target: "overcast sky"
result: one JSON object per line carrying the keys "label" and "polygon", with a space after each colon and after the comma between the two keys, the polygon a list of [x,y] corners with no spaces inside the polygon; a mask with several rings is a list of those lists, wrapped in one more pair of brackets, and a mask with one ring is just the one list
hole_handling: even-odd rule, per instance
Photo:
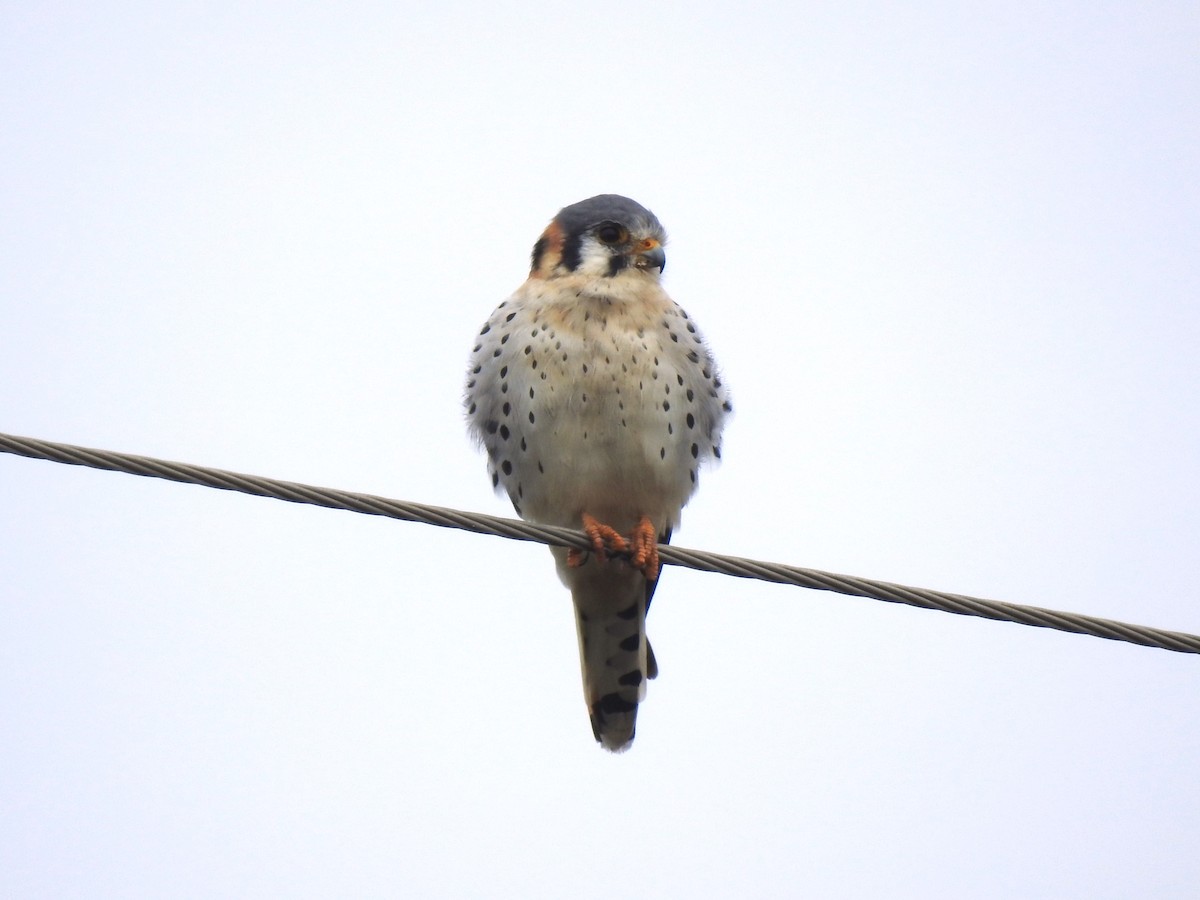
{"label": "overcast sky", "polygon": [[[601,192],[625,193],[652,209],[671,232],[665,286],[704,328],[735,397],[721,468],[705,472],[676,544],[1200,633],[1200,13],[1195,3],[792,3],[90,4],[9,2],[0,7],[0,430],[509,516],[466,433],[460,403],[467,354],[481,322],[526,276],[530,246],[559,207]],[[541,547],[0,454],[0,892],[15,897],[445,897],[1194,898],[1200,875],[1200,661],[1194,656],[677,569],[666,570],[648,623],[662,672],[642,707],[634,748],[616,757],[594,745],[582,699],[570,599]]]}

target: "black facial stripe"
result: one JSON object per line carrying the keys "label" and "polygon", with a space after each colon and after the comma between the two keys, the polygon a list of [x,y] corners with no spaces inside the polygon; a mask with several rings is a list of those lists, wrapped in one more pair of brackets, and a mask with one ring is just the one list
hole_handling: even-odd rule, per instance
{"label": "black facial stripe", "polygon": [[629,265],[629,259],[624,253],[618,253],[610,257],[609,262],[609,268],[608,275],[613,277]]}
{"label": "black facial stripe", "polygon": [[561,255],[562,266],[569,271],[576,271],[581,261],[581,252],[582,232],[567,231],[567,236],[563,244]]}
{"label": "black facial stripe", "polygon": [[534,245],[531,256],[531,270],[536,271],[539,269],[542,257],[546,249],[547,241],[543,235]]}

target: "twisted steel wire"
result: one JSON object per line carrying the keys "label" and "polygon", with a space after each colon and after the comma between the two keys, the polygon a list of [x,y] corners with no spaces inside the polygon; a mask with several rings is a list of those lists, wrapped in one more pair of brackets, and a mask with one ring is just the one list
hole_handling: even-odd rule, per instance
{"label": "twisted steel wire", "polygon": [[[492,516],[164,460],[0,433],[0,451],[22,456],[240,492],[271,498],[547,544],[588,549],[592,546],[581,531]],[[1101,618],[924,589],[810,569],[659,544],[661,562],[704,571],[840,593],[946,612],[1059,630],[1179,652],[1200,654],[1200,636]]]}

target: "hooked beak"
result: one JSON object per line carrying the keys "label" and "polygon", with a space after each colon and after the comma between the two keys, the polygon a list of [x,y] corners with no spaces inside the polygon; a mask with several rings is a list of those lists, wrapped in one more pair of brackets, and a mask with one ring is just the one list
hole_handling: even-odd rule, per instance
{"label": "hooked beak", "polygon": [[653,238],[647,238],[636,248],[636,265],[638,269],[657,268],[660,273],[665,269],[665,251],[659,241]]}

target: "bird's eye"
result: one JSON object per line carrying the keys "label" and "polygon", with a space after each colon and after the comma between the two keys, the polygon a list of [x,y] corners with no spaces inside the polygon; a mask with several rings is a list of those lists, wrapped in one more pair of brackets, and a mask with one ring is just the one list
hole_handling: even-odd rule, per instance
{"label": "bird's eye", "polygon": [[606,223],[596,228],[596,236],[603,242],[610,245],[624,242],[627,237],[627,232],[620,226],[614,223]]}

